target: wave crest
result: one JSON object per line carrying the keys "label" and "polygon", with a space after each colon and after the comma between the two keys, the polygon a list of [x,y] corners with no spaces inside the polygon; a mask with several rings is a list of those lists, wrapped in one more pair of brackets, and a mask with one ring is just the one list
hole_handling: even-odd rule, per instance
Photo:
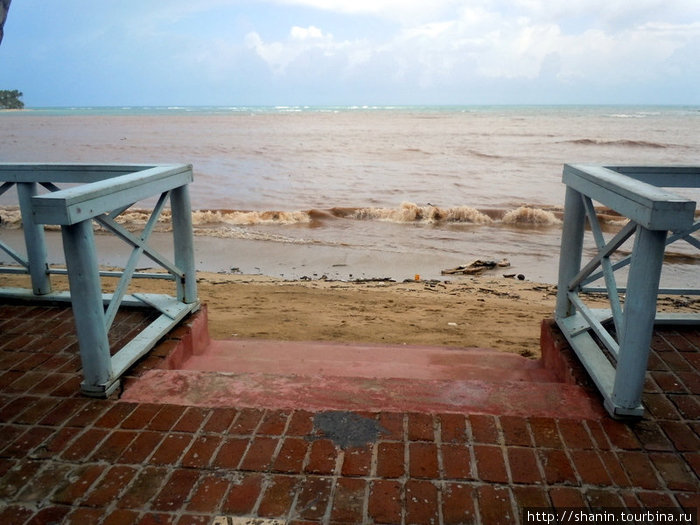
{"label": "wave crest", "polygon": [[311,214],[307,211],[249,211],[227,210],[196,210],[192,212],[193,224],[200,225],[215,225],[219,224],[238,225],[273,224],[280,224],[285,225],[305,223],[311,222]]}
{"label": "wave crest", "polygon": [[17,229],[21,228],[22,224],[21,212],[18,207],[0,206],[0,227],[7,229]]}
{"label": "wave crest", "polygon": [[[201,209],[192,211],[192,222],[197,234],[217,235],[216,230],[241,229],[250,226],[263,226],[306,225],[320,227],[327,221],[342,220],[375,221],[391,222],[401,224],[461,224],[488,225],[492,224],[542,226],[561,224],[561,211],[543,209],[533,205],[523,205],[513,210],[493,209],[479,209],[468,206],[439,207],[431,204],[421,205],[411,202],[404,202],[396,208],[372,207],[339,207],[291,211],[252,211],[228,209]],[[152,210],[134,208],[126,211],[115,220],[130,231],[141,231],[149,219]],[[17,206],[0,206],[0,229],[18,229],[22,227],[21,213]],[[172,229],[171,209],[166,208],[161,213],[154,231],[166,232]],[[599,219],[603,222],[617,222],[626,219],[609,210],[600,210]],[[244,235],[240,231],[234,235]]]}
{"label": "wave crest", "polygon": [[489,216],[472,207],[465,206],[442,208],[432,205],[420,206],[414,203],[405,202],[398,208],[358,208],[351,217],[362,220],[377,220],[400,223],[421,222],[431,223],[444,222],[453,222],[483,224],[488,224],[493,221]]}
{"label": "wave crest", "polygon": [[519,208],[509,211],[503,216],[502,221],[505,224],[551,225],[558,225],[562,222],[553,212],[546,210],[524,206],[520,206]]}

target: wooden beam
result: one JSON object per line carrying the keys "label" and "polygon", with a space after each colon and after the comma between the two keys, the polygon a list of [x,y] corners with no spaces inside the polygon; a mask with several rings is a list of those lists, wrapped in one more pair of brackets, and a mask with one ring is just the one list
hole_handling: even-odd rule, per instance
{"label": "wooden beam", "polygon": [[696,203],[691,200],[644,182],[601,166],[585,165],[573,165],[565,164],[563,172],[563,182],[573,189],[614,210],[650,230],[676,230],[688,228],[693,222]]}
{"label": "wooden beam", "polygon": [[121,207],[193,182],[192,166],[188,165],[178,165],[176,166],[160,166],[88,184],[34,197],[32,203],[37,223],[68,225],[89,219]]}
{"label": "wooden beam", "polygon": [[696,188],[700,187],[700,168],[693,166],[606,166],[606,168],[635,179],[658,187],[692,188]]}
{"label": "wooden beam", "polygon": [[90,183],[152,168],[156,165],[132,164],[122,164],[118,165],[106,164],[90,164],[28,163],[1,163],[0,168],[0,181],[17,182],[35,182],[39,183],[50,181],[56,183]]}

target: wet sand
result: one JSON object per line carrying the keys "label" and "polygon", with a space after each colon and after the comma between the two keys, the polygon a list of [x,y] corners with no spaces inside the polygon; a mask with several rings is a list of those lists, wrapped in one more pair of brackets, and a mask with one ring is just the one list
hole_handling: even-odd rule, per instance
{"label": "wet sand", "polygon": [[[307,280],[287,280],[256,275],[223,274],[202,272],[198,274],[198,291],[201,302],[207,304],[211,337],[218,339],[246,337],[299,341],[305,340],[435,345],[457,347],[487,347],[534,357],[539,356],[539,332],[542,319],[552,316],[555,302],[555,286],[487,275],[415,282]],[[138,279],[131,284],[130,292],[173,293],[173,285],[170,281]],[[27,276],[0,275],[0,286],[28,286]],[[51,279],[56,289],[65,289],[67,279],[55,276]],[[116,279],[104,279],[105,292],[113,289]]]}
{"label": "wet sand", "polygon": [[[197,274],[200,301],[208,306],[210,336],[216,339],[241,338],[262,338],[275,340],[361,342],[491,348],[535,358],[540,356],[540,321],[553,316],[557,288],[553,285],[501,277],[497,269],[478,276],[451,276],[443,279],[400,282],[377,279],[343,280],[318,279],[288,280],[260,275],[202,272]],[[138,279],[130,285],[130,292],[165,293],[174,295],[174,285],[171,281]],[[690,311],[700,311],[700,299],[661,297],[658,305],[660,310],[678,311],[679,301]],[[12,286],[29,287],[28,276],[0,274],[0,287]],[[52,276],[55,290],[67,289],[66,277]],[[117,279],[103,278],[104,291],[112,292]],[[588,303],[597,308],[607,308],[607,299],[600,297]]]}
{"label": "wet sand", "polygon": [[460,347],[488,347],[530,356],[539,355],[539,333],[541,320],[552,315],[555,299],[553,286],[518,282],[511,279],[485,278],[468,278],[451,281],[407,282],[389,282],[285,281],[256,277],[203,274],[199,281],[199,295],[208,304],[211,335],[216,338],[243,337],[259,337],[289,340],[311,340],[373,342],[399,344],[421,344]]}

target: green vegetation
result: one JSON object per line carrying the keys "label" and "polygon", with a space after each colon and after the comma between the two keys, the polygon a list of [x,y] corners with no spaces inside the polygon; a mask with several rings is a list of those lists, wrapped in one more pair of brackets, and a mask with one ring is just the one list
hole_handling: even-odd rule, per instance
{"label": "green vegetation", "polygon": [[16,90],[0,90],[0,109],[24,109],[24,103],[20,99],[23,95],[20,91]]}

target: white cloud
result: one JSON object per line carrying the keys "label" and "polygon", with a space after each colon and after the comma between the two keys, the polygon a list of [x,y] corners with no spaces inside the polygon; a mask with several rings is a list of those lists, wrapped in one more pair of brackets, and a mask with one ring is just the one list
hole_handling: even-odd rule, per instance
{"label": "white cloud", "polygon": [[[371,70],[378,61],[389,68],[385,74],[402,79],[418,79],[422,87],[476,76],[491,79],[537,79],[549,57],[548,67],[553,64],[551,57],[557,57],[557,74],[560,81],[591,77],[594,81],[626,75],[639,79],[668,69],[664,62],[675,56],[690,56],[692,47],[700,54],[700,0],[567,0],[563,2],[548,0],[432,0],[429,4],[422,0],[264,0],[263,4],[291,7],[298,6],[347,15],[373,16],[393,22],[384,33],[354,38],[343,31],[345,40],[337,40],[332,33],[316,25],[304,25],[305,19],[294,20],[285,38],[274,38],[262,28],[248,33],[243,44],[253,50],[277,76],[292,71],[296,64],[307,64],[303,57],[332,57],[334,65],[344,64],[345,74],[362,76],[364,66]],[[195,3],[175,0],[167,9],[157,4],[160,16],[171,19],[224,6],[236,6],[240,0],[204,0]]]}
{"label": "white cloud", "polygon": [[418,16],[433,17],[454,5],[463,3],[457,0],[432,0],[429,4],[422,0],[271,0],[277,4],[298,5],[319,9],[349,14],[367,14],[383,16],[399,19]]}
{"label": "white cloud", "polygon": [[297,26],[293,26],[290,31],[290,35],[292,39],[297,40],[303,41],[310,40],[325,40],[332,41],[332,35],[324,35],[322,31],[318,28],[314,26],[310,26],[306,28],[304,28]]}
{"label": "white cloud", "polygon": [[[330,57],[342,54],[352,57],[356,56],[356,52],[353,52],[351,43],[345,42],[336,42],[331,33],[325,33],[320,29],[312,25],[307,27],[293,26],[290,30],[287,40],[265,42],[257,32],[250,32],[246,37],[245,42],[248,47],[256,52],[258,56],[264,60],[275,74],[279,75],[284,74],[293,62],[310,53],[319,53],[323,56]],[[357,59],[346,58],[348,61]]]}
{"label": "white cloud", "polygon": [[696,49],[700,41],[700,23],[673,27],[667,26],[662,32],[652,25],[641,26],[616,34],[612,34],[597,30],[587,31],[580,35],[561,38],[562,47],[559,52],[563,58],[563,66],[562,75],[571,78],[586,78],[619,82],[649,81],[666,73],[668,60],[678,51],[695,41]]}
{"label": "white cloud", "polygon": [[[445,0],[438,3],[441,8],[457,7],[448,18],[404,25],[398,33],[376,36],[371,44],[363,40],[335,42],[332,36],[313,26],[291,28],[289,41],[263,43],[257,36],[254,47],[276,73],[281,73],[305,53],[321,50],[327,56],[342,57],[348,74],[362,74],[363,68],[378,59],[385,65],[388,57],[392,68],[385,73],[401,80],[415,80],[423,87],[477,77],[492,79],[536,79],[545,69],[561,81],[569,82],[584,78],[596,83],[649,80],[666,68],[665,63],[675,54],[691,45],[697,47],[700,40],[700,23],[691,20],[678,22],[665,21],[697,10],[694,3],[669,0],[640,0],[635,3],[605,0],[572,0],[552,6],[552,2],[543,0],[516,0],[510,10],[504,7],[505,1],[452,2]],[[399,2],[393,0],[364,1],[278,0],[347,12],[385,13],[397,7]],[[417,9],[423,2],[400,2],[407,9]],[[576,30],[568,30],[572,19],[581,21]],[[657,14],[663,9],[664,17],[646,19]]]}
{"label": "white cloud", "polygon": [[[15,53],[17,65],[30,56],[38,81],[25,69],[14,67],[15,75],[28,75],[24,84],[42,86],[44,78],[58,76],[67,86],[82,77],[85,94],[105,92],[123,78],[123,93],[133,93],[131,78],[152,86],[153,99],[157,100],[165,78],[182,93],[191,90],[193,99],[213,93],[239,93],[272,101],[294,96],[313,102],[319,94],[346,100],[369,98],[443,102],[445,92],[458,102],[471,89],[477,102],[482,94],[497,102],[503,93],[516,101],[531,85],[568,96],[573,86],[586,102],[599,99],[625,101],[630,89],[653,101],[698,103],[700,72],[700,0],[335,0],[170,0],[126,0],[88,8],[84,0],[66,0],[62,3],[28,0],[12,6],[3,53]],[[84,71],[98,72],[89,80]]]}
{"label": "white cloud", "polygon": [[[207,50],[206,41],[197,47],[199,64],[209,61],[214,72],[217,61],[226,56],[234,69],[244,50],[258,57],[276,77],[315,78],[361,85],[380,80],[404,89],[458,92],[474,82],[532,82],[542,78],[567,86],[587,84],[600,86],[649,83],[662,76],[674,75],[680,79],[689,68],[699,75],[693,57],[700,55],[700,2],[696,0],[570,0],[563,2],[543,0],[433,0],[428,8],[423,0],[264,0],[268,8],[301,6],[336,13],[315,19],[305,18],[308,11],[291,20],[286,33],[276,35],[261,21],[255,21],[242,42],[216,42]],[[168,16],[177,18],[187,15],[187,11],[237,5],[235,0],[207,0],[202,4],[183,3]],[[377,30],[357,36],[342,21],[357,15],[375,17]]]}
{"label": "white cloud", "polygon": [[533,19],[559,22],[568,19],[580,19],[585,23],[610,29],[634,26],[649,20],[662,20],[672,22],[690,21],[697,18],[700,13],[700,4],[694,0],[636,0],[632,2],[625,0],[568,0],[564,2],[553,2],[549,0],[513,0],[513,4]]}
{"label": "white cloud", "polygon": [[560,81],[569,82],[586,78],[594,82],[619,82],[621,78],[638,81],[651,78],[664,68],[664,63],[676,52],[700,38],[700,24],[649,23],[615,32],[595,28],[568,35],[553,21],[537,21],[521,16],[507,17],[499,13],[478,8],[461,10],[459,18],[438,22],[430,22],[407,27],[393,35],[378,35],[374,41],[358,40],[335,41],[332,35],[314,26],[292,27],[287,40],[264,42],[257,33],[248,34],[247,42],[276,74],[284,74],[299,57],[314,52],[344,63],[346,75],[362,75],[363,68],[379,58],[384,64],[390,57],[391,69],[385,73],[401,80],[414,80],[423,88],[461,79],[478,77],[494,79],[536,79],[545,67],[553,65],[552,57],[556,57],[557,71],[552,71]]}

